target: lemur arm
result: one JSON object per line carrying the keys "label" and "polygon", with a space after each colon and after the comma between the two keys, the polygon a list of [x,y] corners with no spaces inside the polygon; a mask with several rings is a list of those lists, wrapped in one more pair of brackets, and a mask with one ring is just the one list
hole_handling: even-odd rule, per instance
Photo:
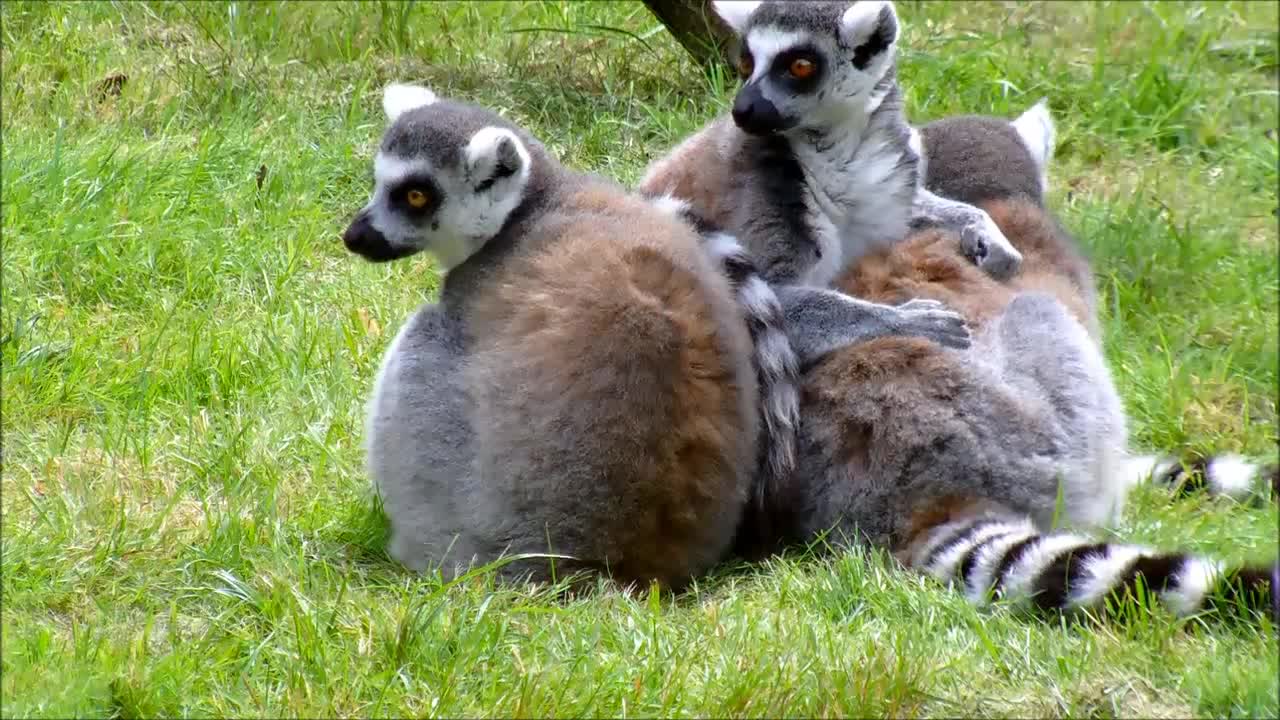
{"label": "lemur arm", "polygon": [[837,291],[807,286],[789,285],[776,287],[787,327],[787,335],[802,367],[816,361],[829,352],[850,345],[886,336],[913,336],[925,338],[949,348],[964,349],[970,346],[970,335],[962,316],[945,308],[944,304],[930,300],[913,300],[898,306],[883,305],[859,299]]}
{"label": "lemur arm", "polygon": [[1006,279],[1017,271],[1022,261],[1021,253],[1015,248],[988,214],[974,205],[947,199],[920,186],[916,193],[912,210],[911,224],[913,228],[933,225],[954,231],[960,236],[962,253],[990,276],[998,280]]}

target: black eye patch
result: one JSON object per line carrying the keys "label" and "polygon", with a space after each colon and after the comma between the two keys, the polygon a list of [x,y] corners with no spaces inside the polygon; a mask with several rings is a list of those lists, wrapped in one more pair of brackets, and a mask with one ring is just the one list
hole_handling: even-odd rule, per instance
{"label": "black eye patch", "polygon": [[405,178],[389,190],[389,200],[392,208],[412,218],[420,218],[425,217],[435,211],[443,201],[444,195],[437,184],[427,175],[413,175]]}
{"label": "black eye patch", "polygon": [[[815,48],[808,46],[799,46],[779,53],[774,59],[770,69],[772,73],[782,85],[794,93],[803,94],[811,92],[817,88],[820,83],[825,72],[825,68],[820,55]],[[798,77],[792,73],[793,65],[802,60],[810,64],[810,73],[804,77]]]}
{"label": "black eye patch", "polygon": [[741,79],[746,79],[751,75],[754,70],[754,58],[749,48],[744,43],[738,42],[732,52],[732,56],[736,70]]}

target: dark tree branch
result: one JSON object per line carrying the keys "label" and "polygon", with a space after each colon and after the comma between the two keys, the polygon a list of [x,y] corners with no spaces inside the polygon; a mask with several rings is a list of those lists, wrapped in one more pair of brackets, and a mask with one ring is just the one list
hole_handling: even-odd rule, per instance
{"label": "dark tree branch", "polygon": [[713,11],[708,0],[643,0],[644,4],[672,35],[699,64],[709,67],[718,64],[730,64],[729,52],[734,38],[733,32]]}

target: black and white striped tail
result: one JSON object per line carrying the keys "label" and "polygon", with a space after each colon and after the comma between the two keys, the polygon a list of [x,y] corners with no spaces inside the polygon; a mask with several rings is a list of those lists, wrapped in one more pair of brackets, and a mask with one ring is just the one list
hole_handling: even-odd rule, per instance
{"label": "black and white striped tail", "polygon": [[1265,500],[1269,493],[1273,499],[1280,499],[1280,465],[1257,463],[1237,454],[1224,453],[1196,457],[1185,462],[1176,457],[1148,455],[1130,457],[1126,471],[1132,484],[1147,482],[1172,490],[1179,497],[1203,494],[1229,497],[1241,501]]}
{"label": "black and white striped tail", "polygon": [[1280,622],[1280,562],[1270,568],[1229,568],[1215,561],[1186,553],[1164,553],[1134,545],[1102,542],[1072,533],[1040,533],[1028,518],[988,516],[948,521],[931,529],[913,551],[907,563],[923,573],[961,588],[972,603],[983,604],[995,599],[1029,603],[1044,611],[1105,610],[1107,601],[1130,596],[1138,599],[1140,585],[1148,598],[1154,596],[1179,617],[1213,609],[1232,610],[1238,607],[1271,614],[1273,621]]}
{"label": "black and white striped tail", "polygon": [[683,201],[667,194],[649,198],[657,207],[683,219],[696,229],[708,254],[724,270],[745,317],[753,345],[753,364],[757,374],[760,396],[761,435],[759,470],[756,487],[756,499],[761,502],[768,489],[790,476],[796,465],[796,437],[799,421],[799,362],[787,335],[782,307],[775,292],[760,276],[750,256],[732,235],[725,233],[695,212]]}

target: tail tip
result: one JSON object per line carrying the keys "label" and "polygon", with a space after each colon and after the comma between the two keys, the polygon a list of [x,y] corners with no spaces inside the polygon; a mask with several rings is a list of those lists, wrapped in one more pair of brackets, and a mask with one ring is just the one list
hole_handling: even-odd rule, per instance
{"label": "tail tip", "polygon": [[1220,593],[1210,601],[1208,605],[1215,606],[1221,610],[1233,611],[1241,608],[1247,611],[1268,615],[1273,625],[1280,628],[1280,559],[1268,566],[1258,565],[1242,568],[1228,575],[1228,581],[1223,585]]}

